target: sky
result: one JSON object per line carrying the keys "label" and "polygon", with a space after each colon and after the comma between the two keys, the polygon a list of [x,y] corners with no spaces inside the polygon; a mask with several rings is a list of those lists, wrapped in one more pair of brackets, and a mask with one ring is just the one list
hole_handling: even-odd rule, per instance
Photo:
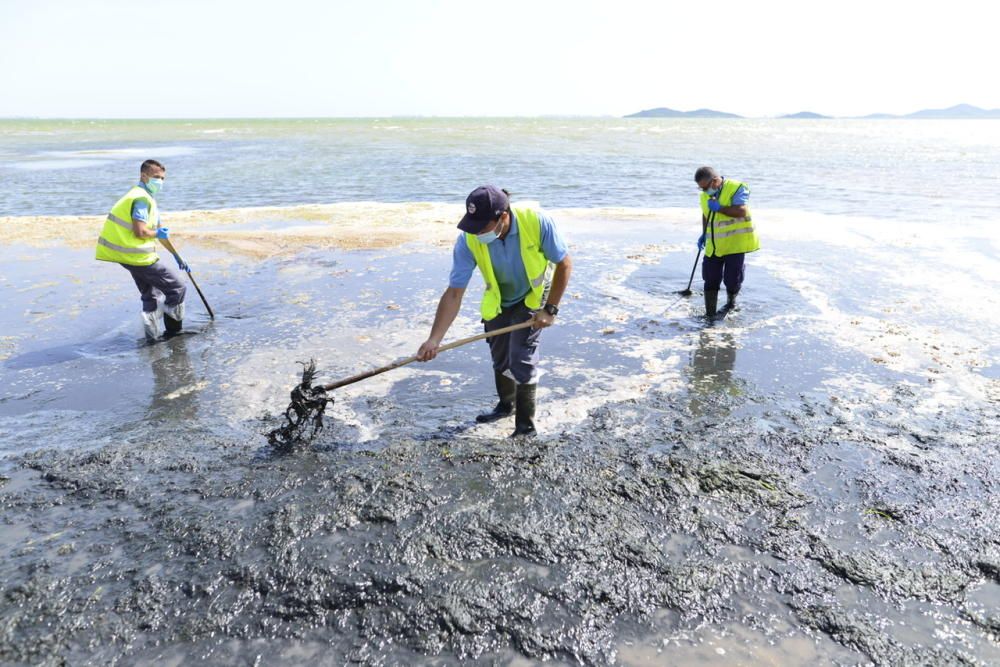
{"label": "sky", "polygon": [[840,116],[909,112],[964,103],[991,109],[1000,108],[1000,87],[991,80],[998,58],[995,45],[1000,4],[965,0],[926,3],[846,0],[830,3],[774,0],[697,2],[644,1],[448,0],[172,0],[140,3],[117,0],[0,0],[0,117],[90,117],[113,118],[620,115],[659,106],[682,110],[709,108],[757,118],[804,111]]}

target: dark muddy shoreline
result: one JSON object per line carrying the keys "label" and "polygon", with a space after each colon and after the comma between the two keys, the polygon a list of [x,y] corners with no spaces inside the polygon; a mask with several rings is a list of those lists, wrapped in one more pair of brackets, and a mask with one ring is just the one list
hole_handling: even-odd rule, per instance
{"label": "dark muddy shoreline", "polygon": [[[324,664],[454,663],[473,659],[508,665],[516,656],[567,663],[615,664],[623,641],[668,640],[729,623],[747,624],[774,642],[792,633],[816,640],[822,659],[844,664],[986,664],[999,654],[1000,530],[996,524],[998,460],[980,445],[996,431],[996,416],[960,411],[934,429],[907,430],[898,421],[908,408],[904,391],[891,408],[860,415],[811,401],[766,412],[766,424],[744,407],[762,397],[703,397],[725,420],[709,422],[672,396],[654,393],[646,399],[596,410],[582,430],[527,443],[497,441],[401,440],[359,449],[339,440],[336,424],[308,451],[277,457],[254,442],[202,441],[195,449],[164,440],[139,449],[123,443],[85,454],[44,449],[25,456],[0,491],[7,532],[35,536],[5,549],[6,570],[21,577],[5,586],[1,657],[13,663],[152,664],[195,655],[217,664],[267,664],[296,657]],[[933,455],[902,454],[881,445],[873,424]],[[622,430],[647,433],[643,440],[622,440]],[[865,416],[864,430],[850,423]],[[691,436],[699,423],[706,437]]]}

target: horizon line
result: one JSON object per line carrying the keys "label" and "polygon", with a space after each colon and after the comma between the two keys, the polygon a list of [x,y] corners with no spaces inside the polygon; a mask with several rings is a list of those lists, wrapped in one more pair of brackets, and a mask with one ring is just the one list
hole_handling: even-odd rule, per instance
{"label": "horizon line", "polygon": [[[412,114],[356,116],[210,116],[27,116],[0,116],[0,122],[7,121],[113,121],[117,122],[148,121],[257,121],[280,120],[431,120],[494,119],[499,120],[522,119],[605,119],[645,121],[654,120],[784,120],[788,119],[797,120],[990,120],[990,118],[960,117],[939,119],[929,118],[911,118],[910,115],[924,111],[942,109],[922,109],[908,114],[895,114],[884,112],[875,112],[863,115],[837,116],[808,111],[793,112],[777,115],[755,116],[711,117],[684,116],[680,117],[636,117],[641,111],[625,115],[605,114],[547,114],[525,115],[444,115]],[[821,117],[812,119],[789,118],[804,113],[812,113]],[[989,108],[984,111],[997,111]],[[694,112],[677,112],[687,114]],[[714,111],[709,109],[697,110]]]}

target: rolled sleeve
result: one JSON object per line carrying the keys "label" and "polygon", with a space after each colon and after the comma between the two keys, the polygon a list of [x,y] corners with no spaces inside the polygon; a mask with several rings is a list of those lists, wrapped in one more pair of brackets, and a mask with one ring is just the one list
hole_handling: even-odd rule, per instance
{"label": "rolled sleeve", "polygon": [[145,223],[149,222],[149,203],[142,199],[137,199],[132,203],[131,215],[133,219],[140,220]]}
{"label": "rolled sleeve", "polygon": [[453,252],[453,262],[449,280],[449,287],[463,289],[467,287],[476,266],[475,259],[465,240],[465,233],[460,233],[455,244]]}
{"label": "rolled sleeve", "polygon": [[745,185],[741,185],[737,191],[734,194],[731,201],[731,205],[738,206],[747,205],[749,198],[749,188]]}
{"label": "rolled sleeve", "polygon": [[538,212],[540,224],[542,252],[549,261],[555,263],[561,263],[568,253],[568,248],[551,217],[544,213]]}

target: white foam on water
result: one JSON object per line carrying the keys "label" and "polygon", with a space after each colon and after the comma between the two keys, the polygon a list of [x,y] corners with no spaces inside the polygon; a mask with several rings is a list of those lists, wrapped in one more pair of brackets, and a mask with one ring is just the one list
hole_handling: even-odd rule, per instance
{"label": "white foam on water", "polygon": [[64,158],[88,157],[103,157],[115,159],[131,159],[153,155],[160,157],[173,157],[197,153],[199,149],[190,146],[177,145],[173,146],[148,146],[121,148],[82,149],[67,151],[43,151],[41,155]]}
{"label": "white foam on water", "polygon": [[57,170],[66,169],[78,169],[98,166],[111,163],[111,160],[89,159],[51,159],[47,160],[39,160],[21,161],[10,163],[8,166],[15,169],[30,171]]}
{"label": "white foam on water", "polygon": [[[832,261],[812,261],[782,249],[760,253],[754,260],[800,294],[818,314],[794,316],[792,325],[807,334],[835,342],[836,346],[859,353],[891,370],[924,378],[928,385],[921,393],[921,412],[930,414],[968,399],[982,400],[989,390],[990,381],[973,370],[993,363],[985,356],[994,342],[987,332],[996,330],[1000,301],[997,291],[972,287],[988,276],[963,266],[969,255],[949,251],[944,238],[922,239],[919,249],[915,241],[906,252],[900,252],[893,233],[902,234],[903,228],[874,230],[868,242],[861,242],[861,234],[849,218],[844,223],[845,230],[833,235],[836,243],[849,241],[854,254],[876,269],[881,285],[877,288],[836,269],[836,252]],[[973,256],[978,264],[983,265],[981,257]]]}
{"label": "white foam on water", "polygon": [[[776,209],[754,213],[761,221],[763,250],[752,255],[746,290],[751,300],[786,299],[797,308],[791,312],[774,303],[749,308],[747,316],[726,319],[724,327],[736,350],[750,341],[781,355],[780,346],[801,345],[805,352],[813,340],[835,351],[829,362],[809,360],[810,367],[823,374],[823,387],[846,400],[879,401],[891,397],[873,376],[855,370],[855,353],[876,372],[882,367],[920,385],[913,410],[923,416],[997,394],[997,382],[978,371],[992,364],[1000,302],[1000,276],[994,273],[996,245],[986,225],[967,224],[957,246],[953,230],[881,220]],[[657,276],[659,266],[683,287],[691,269],[693,243],[676,241],[693,235],[691,210],[607,208],[551,210],[569,240],[578,268],[566,294],[563,322],[574,327],[574,339],[564,339],[558,350],[543,343],[542,370],[549,374],[539,385],[539,420],[544,431],[572,429],[604,404],[625,402],[653,391],[679,392],[692,383],[686,371],[702,330],[700,296],[676,297]],[[355,299],[338,304],[329,312],[318,312],[319,295],[306,291],[288,296],[291,316],[278,325],[292,340],[279,347],[234,351],[225,368],[225,414],[235,421],[254,420],[264,410],[283,411],[301,372],[295,361],[317,358],[325,383],[413,355],[428,333],[440,290],[431,287],[408,293],[404,282],[411,271],[427,272],[425,258],[385,275],[373,270],[384,258],[431,252],[441,256],[441,290],[446,280],[447,251],[414,243],[402,248],[381,249],[370,255],[371,265],[352,268],[345,279],[356,282]],[[484,343],[475,344],[476,368],[462,377],[442,370],[445,365],[416,363],[338,390],[337,416],[356,425],[366,439],[375,438],[395,418],[371,414],[363,399],[386,398],[399,383],[417,380],[447,396],[471,382],[478,396],[489,396],[489,367]],[[387,225],[400,220],[419,229],[445,226],[449,239],[461,207],[447,204],[359,202],[297,210],[294,216],[311,223],[310,211],[337,228],[340,224]],[[482,282],[475,276],[446,342],[481,332],[477,308]],[[306,263],[290,260],[280,266],[277,286],[293,285],[314,270]],[[265,227],[274,223],[273,209],[239,210],[250,229],[259,213]],[[416,428],[434,430],[432,422],[459,418],[432,409]],[[774,293],[765,292],[755,279],[758,269],[768,273]],[[740,369],[752,383],[755,374],[769,372],[744,364]],[[15,344],[5,339],[0,351],[9,358]],[[95,272],[93,289],[101,289],[104,275]],[[451,412],[467,419],[468,405]],[[394,281],[390,299],[381,291]],[[604,368],[604,357],[618,361]]]}
{"label": "white foam on water", "polygon": [[200,381],[195,383],[189,384],[179,388],[163,396],[165,400],[173,400],[189,394],[203,390],[211,384],[207,381]]}
{"label": "white foam on water", "polygon": [[9,163],[5,166],[24,171],[37,171],[87,168],[109,164],[117,160],[134,159],[143,159],[152,155],[161,158],[165,158],[193,154],[199,150],[195,148],[184,146],[148,147],[109,149],[84,149],[68,151],[42,151],[35,157],[24,159]]}

